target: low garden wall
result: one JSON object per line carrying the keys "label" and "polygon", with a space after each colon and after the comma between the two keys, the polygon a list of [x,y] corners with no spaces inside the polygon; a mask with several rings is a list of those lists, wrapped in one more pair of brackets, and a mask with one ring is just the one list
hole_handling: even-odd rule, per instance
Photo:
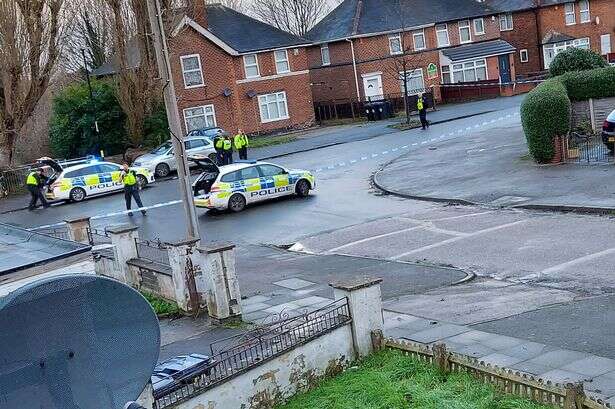
{"label": "low garden wall", "polygon": [[572,103],[571,129],[583,128],[585,124],[590,124],[595,132],[597,132],[601,130],[603,122],[612,111],[615,110],[615,97],[607,98],[591,99],[584,101],[578,101]]}
{"label": "low garden wall", "polygon": [[[615,97],[615,67],[609,67],[585,71],[571,72],[550,79],[539,86],[529,93],[523,102],[521,108],[521,118],[530,153],[538,163],[560,163],[562,158],[561,140],[571,131],[573,123],[573,104],[579,103],[581,110],[589,114],[589,109],[582,103],[591,100],[598,100]],[[603,107],[600,109],[607,110],[608,100]]]}

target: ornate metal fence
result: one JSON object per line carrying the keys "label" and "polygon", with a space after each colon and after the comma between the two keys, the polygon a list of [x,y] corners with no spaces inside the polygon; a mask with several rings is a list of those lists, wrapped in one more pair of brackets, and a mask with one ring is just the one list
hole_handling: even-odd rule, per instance
{"label": "ornate metal fence", "polygon": [[613,153],[609,150],[609,146],[613,147],[615,140],[611,141],[607,140],[605,142],[600,134],[584,134],[573,132],[564,140],[563,152],[566,162],[584,164],[601,163],[605,163],[613,161]]}
{"label": "ornate metal fence", "polygon": [[164,394],[154,394],[155,400],[155,409],[167,408],[187,400],[196,395],[218,384],[226,381],[254,367],[270,360],[303,344],[313,340],[335,329],[347,324],[351,321],[347,299],[344,298],[318,310],[295,317],[281,320],[254,329],[244,334],[221,340],[211,344],[211,348],[213,360],[211,365],[200,373],[181,380],[174,389],[166,390]]}
{"label": "ornate metal fence", "polygon": [[169,255],[167,246],[159,240],[147,240],[135,239],[135,241],[137,252],[137,256],[139,259],[158,264],[166,267],[170,267]]}
{"label": "ornate metal fence", "polygon": [[546,404],[567,409],[602,409],[611,407],[598,399],[586,396],[584,392],[582,383],[564,385],[543,380],[520,372],[494,366],[470,357],[447,351],[446,346],[442,344],[432,346],[388,338],[383,338],[381,332],[372,334],[374,343],[377,348],[384,347],[403,351],[404,354],[435,365],[443,372],[465,372],[484,382],[492,384],[505,393],[529,399],[539,403]]}
{"label": "ornate metal fence", "polygon": [[53,227],[38,229],[34,229],[31,231],[41,234],[65,240],[70,240],[67,226],[59,226],[57,227]]}

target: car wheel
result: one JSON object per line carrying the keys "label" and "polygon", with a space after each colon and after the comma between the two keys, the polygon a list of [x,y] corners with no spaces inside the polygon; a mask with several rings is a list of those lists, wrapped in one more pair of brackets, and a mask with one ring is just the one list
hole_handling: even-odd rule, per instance
{"label": "car wheel", "polygon": [[243,195],[239,194],[234,194],[229,198],[228,207],[232,212],[236,213],[240,212],[244,210],[246,206],[246,200]]}
{"label": "car wheel", "polygon": [[307,197],[309,194],[310,189],[310,185],[308,181],[304,179],[300,180],[299,180],[296,186],[295,193],[300,197]]}
{"label": "car wheel", "polygon": [[155,176],[159,178],[165,177],[169,175],[170,171],[170,166],[165,163],[161,163],[156,166],[155,171]]}
{"label": "car wheel", "polygon": [[146,177],[142,175],[137,175],[137,182],[139,189],[143,189],[148,185],[148,181]]}
{"label": "car wheel", "polygon": [[71,201],[76,202],[80,202],[84,200],[86,196],[86,193],[84,189],[78,187],[74,188],[70,191],[70,197]]}

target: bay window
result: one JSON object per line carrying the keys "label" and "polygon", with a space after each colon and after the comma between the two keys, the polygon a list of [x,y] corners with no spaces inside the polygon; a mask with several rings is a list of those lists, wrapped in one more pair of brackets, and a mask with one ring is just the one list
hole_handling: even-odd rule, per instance
{"label": "bay window", "polygon": [[457,83],[481,81],[487,80],[487,72],[486,61],[485,59],[463,62],[452,64],[452,69],[448,66],[442,66],[443,80],[446,84],[448,79],[453,83]]}
{"label": "bay window", "polygon": [[573,47],[585,49],[590,50],[590,41],[588,37],[567,41],[544,45],[543,48],[543,52],[545,65],[545,69],[549,68],[552,61],[560,52],[564,51],[569,48]]}

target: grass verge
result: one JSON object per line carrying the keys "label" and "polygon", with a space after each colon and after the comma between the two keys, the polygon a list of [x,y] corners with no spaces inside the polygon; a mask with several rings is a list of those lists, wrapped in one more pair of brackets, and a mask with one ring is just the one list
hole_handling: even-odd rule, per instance
{"label": "grass verge", "polygon": [[159,318],[173,317],[181,315],[181,311],[176,303],[172,302],[166,300],[149,293],[141,292],[144,297],[150,304]]}
{"label": "grass verge", "polygon": [[284,134],[284,135],[259,136],[256,136],[250,139],[250,143],[249,148],[260,148],[275,145],[287,143],[294,141],[298,138],[297,135],[289,135]]}
{"label": "grass verge", "polygon": [[421,127],[421,122],[416,120],[411,120],[409,124],[405,122],[394,124],[388,125],[388,127],[400,130],[402,131],[416,128]]}
{"label": "grass verge", "polygon": [[357,370],[348,370],[334,378],[326,380],[311,391],[294,397],[291,401],[277,409],[447,409],[554,409],[549,407],[536,404],[528,400],[501,394],[492,386],[478,381],[466,374],[459,373],[444,375],[432,366],[405,356],[397,351],[385,351],[374,355],[361,362]]}

